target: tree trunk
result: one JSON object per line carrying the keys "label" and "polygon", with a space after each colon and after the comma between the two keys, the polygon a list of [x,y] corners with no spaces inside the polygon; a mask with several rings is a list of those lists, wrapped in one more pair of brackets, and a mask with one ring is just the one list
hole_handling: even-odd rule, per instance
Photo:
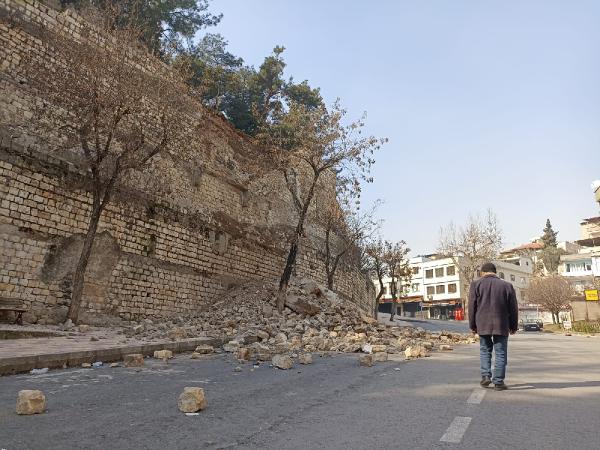
{"label": "tree trunk", "polygon": [[280,313],[284,311],[287,290],[296,261],[299,247],[300,241],[304,233],[304,224],[310,204],[314,195],[314,190],[320,174],[315,173],[315,176],[304,203],[302,209],[299,213],[298,221],[294,237],[291,244],[284,270],[281,277],[276,302],[277,308]]}
{"label": "tree trunk", "polygon": [[77,263],[73,280],[73,288],[70,305],[67,316],[73,323],[77,324],[82,297],[84,285],[85,272],[88,265],[94,241],[102,210],[102,204],[99,198],[94,198],[92,212],[78,263]]}
{"label": "tree trunk", "polygon": [[287,290],[294,266],[296,262],[301,234],[297,232],[291,244],[283,273],[280,280],[279,288],[276,300],[277,308],[280,313],[283,312],[285,304]]}

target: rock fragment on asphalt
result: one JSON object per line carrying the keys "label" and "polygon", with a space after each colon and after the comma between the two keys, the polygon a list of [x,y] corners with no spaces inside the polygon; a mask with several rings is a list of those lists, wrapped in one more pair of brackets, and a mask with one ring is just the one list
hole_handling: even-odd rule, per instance
{"label": "rock fragment on asphalt", "polygon": [[160,350],[154,351],[153,358],[158,359],[167,360],[173,358],[173,354],[171,350],[170,350],[162,349],[164,350]]}
{"label": "rock fragment on asphalt", "polygon": [[310,353],[302,353],[304,354],[300,354],[298,359],[299,363],[305,365],[312,364],[313,361],[312,356]]}
{"label": "rock fragment on asphalt", "polygon": [[178,399],[178,407],[181,412],[186,413],[194,413],[202,410],[207,407],[207,401],[205,397],[204,389],[197,387],[185,387],[183,392],[180,395]]}
{"label": "rock fragment on asphalt", "polygon": [[361,366],[372,367],[374,363],[374,358],[372,354],[364,354],[359,357],[359,365]]}
{"label": "rock fragment on asphalt", "polygon": [[289,369],[293,367],[293,361],[289,356],[285,355],[275,355],[272,359],[272,363],[274,367],[285,370]]}
{"label": "rock fragment on asphalt", "polygon": [[124,356],[124,358],[123,363],[125,367],[143,367],[144,365],[144,358],[142,354],[129,354]]}
{"label": "rock fragment on asphalt", "polygon": [[42,391],[38,390],[21,390],[18,394],[16,405],[16,413],[20,415],[27,415],[40,414],[44,412],[46,407],[46,398]]}

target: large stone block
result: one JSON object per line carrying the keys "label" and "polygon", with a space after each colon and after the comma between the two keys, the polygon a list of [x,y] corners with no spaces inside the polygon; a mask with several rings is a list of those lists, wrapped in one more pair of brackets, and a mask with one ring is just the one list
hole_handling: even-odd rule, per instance
{"label": "large stone block", "polygon": [[16,413],[20,415],[42,414],[45,410],[46,404],[46,399],[42,391],[38,390],[19,390],[16,406]]}
{"label": "large stone block", "polygon": [[143,367],[144,365],[144,358],[142,354],[129,354],[124,356],[124,366],[127,367]]}
{"label": "large stone block", "polygon": [[197,412],[206,408],[207,406],[207,402],[203,388],[193,387],[185,387],[183,392],[180,395],[178,399],[178,407],[181,412],[188,413],[192,413]]}

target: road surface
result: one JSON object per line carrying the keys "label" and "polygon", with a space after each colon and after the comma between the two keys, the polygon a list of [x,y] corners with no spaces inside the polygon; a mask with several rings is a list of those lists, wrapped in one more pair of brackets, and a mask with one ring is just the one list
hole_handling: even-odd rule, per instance
{"label": "road surface", "polygon": [[[599,449],[598,422],[600,415],[600,338],[570,337],[538,333],[520,333],[510,339],[508,377],[509,391],[499,392],[478,387],[478,345],[456,347],[456,351],[414,361],[380,363],[371,368],[359,367],[356,355],[315,356],[313,364],[283,371],[263,365],[251,371],[252,364],[242,364],[242,372],[233,372],[237,363],[229,356],[221,355],[205,360],[190,360],[188,355],[181,355],[167,364],[147,359],[147,367],[139,372],[123,368],[75,369],[52,371],[45,375],[19,375],[0,378],[0,449],[190,449],[207,448],[284,449],[573,449]],[[43,389],[48,399],[48,412],[37,416],[17,416],[13,410],[19,389]],[[206,390],[210,407],[196,416],[186,416],[177,410],[177,397],[185,386],[200,386]]]}

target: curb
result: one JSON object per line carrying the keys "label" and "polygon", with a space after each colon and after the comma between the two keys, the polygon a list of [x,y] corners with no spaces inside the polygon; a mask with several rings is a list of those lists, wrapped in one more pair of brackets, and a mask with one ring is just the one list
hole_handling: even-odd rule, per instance
{"label": "curb", "polygon": [[126,354],[139,353],[149,357],[157,350],[171,350],[174,354],[192,351],[199,345],[211,345],[219,348],[223,343],[223,339],[211,337],[198,338],[178,341],[163,341],[145,344],[138,344],[100,348],[95,350],[77,351],[0,358],[0,376],[26,372],[36,368],[62,368],[65,364],[70,367],[79,366],[83,363],[92,363],[96,361],[113,362],[122,360]]}

